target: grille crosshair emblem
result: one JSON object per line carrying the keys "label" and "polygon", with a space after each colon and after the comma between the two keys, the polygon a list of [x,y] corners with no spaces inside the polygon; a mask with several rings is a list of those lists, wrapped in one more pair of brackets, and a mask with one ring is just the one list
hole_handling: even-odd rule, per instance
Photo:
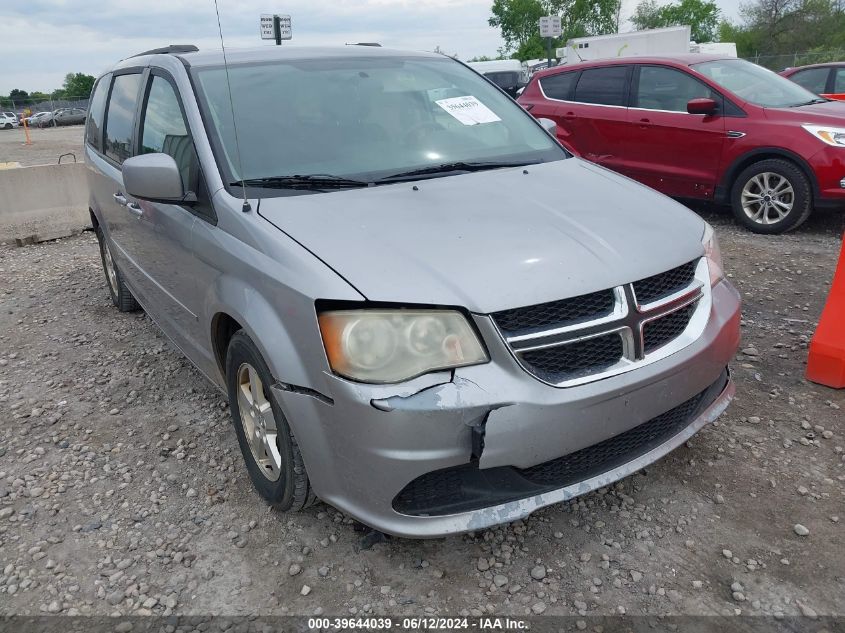
{"label": "grille crosshair emblem", "polygon": [[650,321],[661,318],[698,300],[702,295],[703,284],[696,280],[689,286],[663,299],[644,305],[638,304],[632,285],[628,284],[614,288],[617,303],[611,315],[585,323],[580,323],[544,331],[540,333],[506,337],[507,342],[517,354],[577,342],[598,336],[618,332],[623,339],[624,357],[632,361],[644,359],[643,327]]}
{"label": "grille crosshair emblem", "polygon": [[[526,371],[542,381],[555,386],[567,386],[591,381],[608,374],[614,374],[637,365],[646,359],[644,329],[648,323],[660,319],[699,301],[705,296],[705,285],[702,280],[707,278],[707,268],[699,269],[691,282],[674,293],[646,303],[638,303],[633,283],[618,286],[612,289],[614,296],[614,308],[609,314],[593,319],[529,333],[508,336],[499,332],[520,364]],[[541,378],[521,356],[527,352],[564,346],[615,333],[619,335],[623,344],[623,355],[614,366],[601,372],[568,378],[556,383],[550,382]],[[661,350],[649,351],[650,358]]]}

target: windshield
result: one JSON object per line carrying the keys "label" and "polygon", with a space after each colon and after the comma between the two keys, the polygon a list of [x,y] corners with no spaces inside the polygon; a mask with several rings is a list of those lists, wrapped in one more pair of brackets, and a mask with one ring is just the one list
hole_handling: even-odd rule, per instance
{"label": "windshield", "polygon": [[390,174],[456,162],[542,162],[567,158],[567,154],[518,106],[475,73],[450,58],[365,57],[279,61],[228,66],[240,149],[239,161],[224,67],[194,69],[203,116],[211,123],[212,141],[227,182],[295,175],[328,175],[372,182]]}
{"label": "windshield", "polygon": [[727,59],[699,63],[692,66],[694,69],[744,100],[762,107],[792,107],[822,100],[818,96],[787,79],[769,70],[744,60],[736,59]]}

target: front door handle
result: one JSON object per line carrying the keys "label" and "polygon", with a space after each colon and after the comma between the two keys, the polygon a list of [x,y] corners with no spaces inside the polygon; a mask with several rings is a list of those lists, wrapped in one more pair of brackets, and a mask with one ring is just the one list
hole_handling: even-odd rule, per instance
{"label": "front door handle", "polygon": [[126,206],[127,204],[127,200],[125,196],[120,192],[113,194],[113,198],[118,205],[122,206]]}
{"label": "front door handle", "polygon": [[133,202],[127,202],[126,207],[130,212],[137,216],[141,216],[143,213],[143,209],[137,203]]}
{"label": "front door handle", "polygon": [[643,129],[647,129],[651,124],[650,119],[646,118],[641,118],[639,121],[639,127]]}

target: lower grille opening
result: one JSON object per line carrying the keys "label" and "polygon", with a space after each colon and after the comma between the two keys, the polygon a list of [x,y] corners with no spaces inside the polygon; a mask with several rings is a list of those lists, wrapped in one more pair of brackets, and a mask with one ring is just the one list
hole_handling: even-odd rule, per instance
{"label": "lower grille opening", "polygon": [[550,461],[527,468],[503,467],[480,470],[475,462],[427,473],[410,482],[393,500],[393,509],[400,513],[413,516],[438,516],[475,510],[525,498],[578,483],[618,467],[644,454],[667,441],[687,427],[695,418],[717,398],[727,383],[728,377],[726,369],[715,383],[702,392],[670,410],[625,432],[599,443]]}

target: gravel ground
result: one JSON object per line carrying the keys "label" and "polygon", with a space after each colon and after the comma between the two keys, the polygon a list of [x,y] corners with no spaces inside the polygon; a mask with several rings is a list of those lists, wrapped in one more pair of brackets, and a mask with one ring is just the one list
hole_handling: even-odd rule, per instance
{"label": "gravel ground", "polygon": [[466,614],[741,614],[828,615],[845,613],[845,452],[844,394],[802,380],[807,344],[821,310],[840,246],[843,215],[820,215],[795,235],[764,238],[736,228],[726,216],[706,213],[721,237],[727,268],[744,296],[743,349],[733,364],[738,397],[723,417],[658,464],[607,489],[538,512],[526,520],[478,533],[428,541],[374,538],[338,511],[322,503],[296,516],[269,511],[253,491],[243,466],[225,400],[176,352],[144,314],[122,315],[110,305],[93,234],[22,248],[0,248],[0,614]]}
{"label": "gravel ground", "polygon": [[[14,128],[10,130],[0,130],[0,163],[11,162],[26,166],[49,164],[57,163],[60,155],[71,151],[79,162],[83,161],[83,143],[84,125],[72,125],[53,128],[29,128],[31,144],[25,145],[25,133],[22,127]],[[61,162],[73,162],[73,157],[64,157]]]}

